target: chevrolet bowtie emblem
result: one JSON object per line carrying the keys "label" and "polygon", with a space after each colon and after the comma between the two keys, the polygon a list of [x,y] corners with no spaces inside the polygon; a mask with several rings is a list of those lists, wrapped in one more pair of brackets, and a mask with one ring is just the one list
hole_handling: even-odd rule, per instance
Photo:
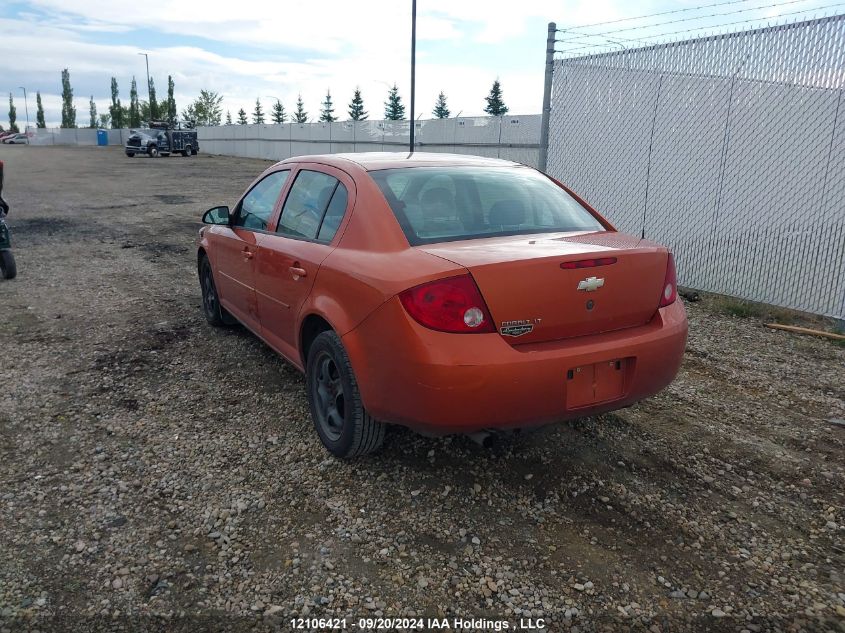
{"label": "chevrolet bowtie emblem", "polygon": [[605,278],[589,277],[585,279],[580,281],[577,287],[577,290],[581,291],[581,290],[589,292],[595,291],[603,286],[605,282]]}

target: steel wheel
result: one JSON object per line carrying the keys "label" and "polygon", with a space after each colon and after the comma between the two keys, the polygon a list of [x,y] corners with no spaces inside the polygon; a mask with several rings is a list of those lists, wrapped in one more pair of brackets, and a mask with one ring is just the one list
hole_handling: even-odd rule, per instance
{"label": "steel wheel", "polygon": [[336,441],[340,438],[345,424],[346,402],[345,393],[339,370],[332,356],[326,352],[322,352],[316,359],[316,370],[313,374],[313,391],[316,395],[315,404],[316,421],[329,439]]}

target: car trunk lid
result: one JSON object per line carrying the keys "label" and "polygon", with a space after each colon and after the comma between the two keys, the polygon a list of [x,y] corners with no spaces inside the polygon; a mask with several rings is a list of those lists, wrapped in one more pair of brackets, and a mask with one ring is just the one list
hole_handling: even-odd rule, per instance
{"label": "car trunk lid", "polygon": [[[475,280],[489,308],[497,329],[512,344],[533,343],[594,334],[644,325],[653,317],[659,303],[666,271],[668,252],[664,247],[638,238],[614,232],[517,236],[440,243],[418,247],[426,252],[466,267]],[[575,268],[562,268],[562,263]]]}

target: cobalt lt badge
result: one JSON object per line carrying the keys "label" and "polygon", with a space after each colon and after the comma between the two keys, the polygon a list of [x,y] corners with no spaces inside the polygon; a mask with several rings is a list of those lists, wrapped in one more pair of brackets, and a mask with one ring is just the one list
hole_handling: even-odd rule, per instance
{"label": "cobalt lt badge", "polygon": [[578,282],[577,290],[591,292],[595,291],[603,286],[605,282],[605,278],[589,277]]}

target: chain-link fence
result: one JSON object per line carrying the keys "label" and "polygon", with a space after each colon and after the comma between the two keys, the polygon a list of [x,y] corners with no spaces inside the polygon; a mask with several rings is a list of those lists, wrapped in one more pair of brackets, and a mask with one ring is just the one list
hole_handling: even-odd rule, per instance
{"label": "chain-link fence", "polygon": [[625,51],[555,60],[547,171],[575,189],[622,230],[664,243],[674,249],[682,285],[845,319],[845,15]]}

